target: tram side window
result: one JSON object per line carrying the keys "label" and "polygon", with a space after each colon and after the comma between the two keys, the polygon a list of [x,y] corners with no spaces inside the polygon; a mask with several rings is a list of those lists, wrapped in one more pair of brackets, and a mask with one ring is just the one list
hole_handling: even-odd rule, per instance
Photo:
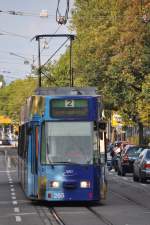
{"label": "tram side window", "polygon": [[28,147],[28,143],[27,130],[25,125],[23,125],[20,127],[19,138],[18,153],[21,158],[26,158],[27,149]]}
{"label": "tram side window", "polygon": [[94,140],[94,152],[93,157],[94,163],[98,163],[100,160],[100,151],[99,138],[98,125],[95,121],[94,126],[94,138],[93,136]]}
{"label": "tram side window", "polygon": [[18,153],[21,158],[23,157],[23,152],[24,140],[24,136],[25,132],[24,125],[20,127],[19,130],[19,138],[18,149]]}
{"label": "tram side window", "polygon": [[45,133],[45,125],[43,122],[42,127],[42,135],[41,148],[41,163],[45,163],[46,161],[46,146]]}

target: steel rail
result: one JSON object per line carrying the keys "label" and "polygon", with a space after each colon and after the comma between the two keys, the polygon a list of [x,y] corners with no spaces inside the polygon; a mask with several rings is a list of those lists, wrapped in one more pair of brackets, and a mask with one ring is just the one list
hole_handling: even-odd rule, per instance
{"label": "steel rail", "polygon": [[50,212],[51,214],[58,224],[59,225],[66,225],[62,219],[58,214],[54,208],[50,208]]}
{"label": "steel rail", "polygon": [[93,214],[101,221],[105,224],[108,225],[116,225],[113,223],[104,216],[97,212],[93,209],[90,207],[85,207]]}
{"label": "steel rail", "polygon": [[145,205],[140,202],[137,201],[123,194],[118,193],[114,191],[110,190],[111,193],[119,197],[120,197],[120,198],[133,203],[138,206],[143,207],[141,208],[148,209],[149,211],[150,208],[145,206]]}

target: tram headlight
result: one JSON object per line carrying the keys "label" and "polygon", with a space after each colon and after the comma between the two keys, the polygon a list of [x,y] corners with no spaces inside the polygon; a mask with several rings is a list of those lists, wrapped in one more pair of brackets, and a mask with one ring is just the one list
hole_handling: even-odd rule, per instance
{"label": "tram headlight", "polygon": [[80,183],[80,187],[83,188],[90,188],[90,182],[88,181],[81,181]]}
{"label": "tram headlight", "polygon": [[60,184],[59,181],[51,181],[50,183],[50,187],[55,188],[59,188]]}

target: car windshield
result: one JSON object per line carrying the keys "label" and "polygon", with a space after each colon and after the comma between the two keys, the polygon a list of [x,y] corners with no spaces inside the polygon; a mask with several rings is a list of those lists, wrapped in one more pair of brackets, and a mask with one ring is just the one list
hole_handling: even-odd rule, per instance
{"label": "car windshield", "polygon": [[45,122],[42,128],[42,153],[41,155],[42,163],[48,164],[53,163],[75,163],[84,164],[92,162],[93,142],[93,123],[91,122]]}
{"label": "car windshield", "polygon": [[150,148],[147,152],[146,157],[149,161],[150,159]]}
{"label": "car windshield", "polygon": [[129,147],[127,151],[127,154],[130,156],[134,156],[132,155],[137,156],[143,151],[143,148],[141,147],[135,146],[133,147]]}

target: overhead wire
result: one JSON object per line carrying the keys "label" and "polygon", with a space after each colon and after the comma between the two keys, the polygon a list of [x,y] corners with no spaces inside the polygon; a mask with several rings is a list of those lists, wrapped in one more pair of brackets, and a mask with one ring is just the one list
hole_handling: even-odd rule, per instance
{"label": "overhead wire", "polygon": [[60,6],[60,0],[58,0],[57,4],[56,13],[56,21],[58,24],[65,25],[67,23],[69,11],[69,0],[66,0],[66,8],[65,13],[66,14],[62,15],[59,8]]}
{"label": "overhead wire", "polygon": [[40,70],[41,68],[41,72],[50,82],[51,80],[51,78],[46,75],[42,70],[43,67],[51,61],[51,60],[62,47],[66,44],[69,39],[68,37],[61,45],[50,57],[41,67]]}
{"label": "overhead wire", "polygon": [[[0,13],[4,14],[8,14],[14,16],[31,16],[40,17],[38,16],[43,17],[39,15],[41,14],[40,13],[43,11],[39,12],[35,12],[27,11],[22,11],[8,10],[4,11],[6,10],[0,10]],[[49,14],[46,16],[49,17],[54,17],[56,16],[51,14],[50,16]],[[48,13],[47,11],[46,9],[45,11]]]}
{"label": "overhead wire", "polygon": [[66,43],[69,39],[68,37],[67,40],[64,41],[61,45],[50,57],[42,66],[42,67],[49,63],[51,60],[56,54]]}
{"label": "overhead wire", "polygon": [[17,33],[11,32],[1,29],[0,30],[0,31],[5,33],[2,35],[9,35],[16,36],[26,39],[30,39],[30,37],[28,36],[22,35]]}
{"label": "overhead wire", "polygon": [[[54,35],[58,32],[61,27],[62,26],[58,26],[58,27],[54,33],[53,32]],[[49,44],[52,40],[54,37],[50,37],[48,43]],[[43,47],[41,51],[41,55],[45,49],[43,45]],[[38,58],[37,56],[34,60],[34,64],[38,59]]]}

